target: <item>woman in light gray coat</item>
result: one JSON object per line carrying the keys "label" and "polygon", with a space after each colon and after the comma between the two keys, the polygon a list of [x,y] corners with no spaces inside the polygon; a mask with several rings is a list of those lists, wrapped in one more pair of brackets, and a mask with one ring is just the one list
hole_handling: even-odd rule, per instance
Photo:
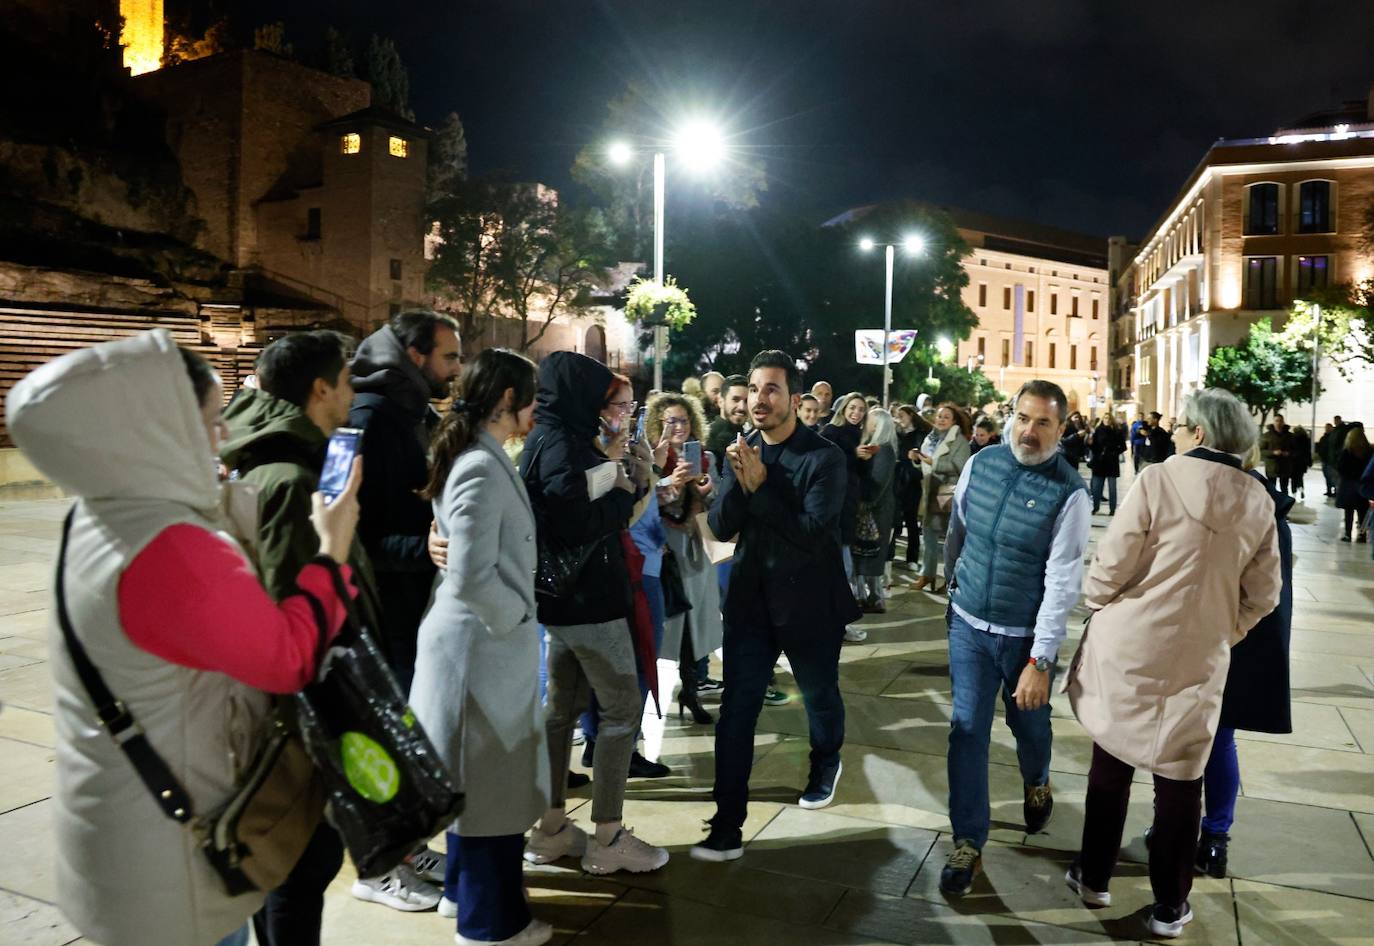
{"label": "woman in light gray coat", "polygon": [[934,594],[947,591],[948,575],[944,584],[937,587],[937,565],[943,558],[943,548],[954,491],[964,466],[970,458],[970,425],[967,415],[954,404],[946,402],[937,409],[933,421],[933,429],[922,446],[909,452],[908,461],[920,465],[923,473],[922,494],[919,510],[923,528],[922,573],[914,585],[919,591],[929,587]]}
{"label": "woman in light gray coat", "polygon": [[488,349],[463,371],[459,395],[433,438],[431,475],[423,495],[433,501],[438,532],[449,540],[447,560],[433,605],[421,625],[410,703],[466,796],[466,808],[449,832],[445,899],[458,905],[458,943],[545,943],[553,933],[550,925],[532,918],[523,895],[522,868],[523,835],[550,803],[549,764],[538,694],[539,639],[533,578],[537,562],[534,516],[524,485],[501,445],[530,426],[535,390],[535,368],[526,358],[505,350]]}

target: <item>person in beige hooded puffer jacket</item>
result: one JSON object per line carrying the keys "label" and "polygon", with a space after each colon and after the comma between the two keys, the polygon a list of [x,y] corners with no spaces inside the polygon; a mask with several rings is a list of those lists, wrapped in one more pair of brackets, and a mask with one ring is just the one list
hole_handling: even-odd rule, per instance
{"label": "person in beige hooded puffer jacket", "polygon": [[[246,922],[263,901],[261,891],[228,895],[200,847],[196,820],[225,802],[253,758],[271,693],[294,693],[314,678],[322,633],[333,639],[346,614],[326,566],[312,562],[299,571],[297,586],[315,596],[326,614],[324,629],[301,594],[273,602],[227,529],[214,459],[222,429],[220,381],[203,359],[176,346],[166,331],[156,330],[61,356],[21,379],[6,399],[7,423],[18,446],[39,470],[76,499],[63,540],[62,591],[74,635],[124,712],[102,724],[55,619],[50,646],[57,737],[54,810],[58,906],[84,937],[107,946],[206,946],[247,942]],[[318,492],[312,498],[321,554],[343,566],[357,523],[360,468],[356,464],[347,489],[327,508]],[[121,748],[141,734],[189,798],[191,808],[165,812]]]}
{"label": "person in beige hooded puffer jacket", "polygon": [[1263,486],[1244,472],[1240,460],[1256,442],[1257,428],[1245,407],[1228,391],[1207,388],[1189,397],[1173,435],[1178,455],[1143,470],[1098,548],[1085,586],[1086,604],[1093,613],[1064,685],[1077,717],[1094,740],[1080,860],[1071,867],[1065,879],[1090,907],[1109,904],[1107,888],[1119,851],[1133,771],[1143,767],[1154,774],[1156,811],[1150,855],[1151,884],[1156,900],[1149,923],[1152,936],[1174,937],[1193,916],[1187,902],[1200,820],[1201,781],[1217,726],[1232,646],[1278,604],[1282,583],[1273,504]]}

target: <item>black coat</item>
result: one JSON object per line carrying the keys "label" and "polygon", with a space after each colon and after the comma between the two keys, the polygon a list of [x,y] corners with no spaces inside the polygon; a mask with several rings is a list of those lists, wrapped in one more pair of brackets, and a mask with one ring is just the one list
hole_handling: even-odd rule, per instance
{"label": "black coat", "polygon": [[1125,441],[1120,431],[1112,424],[1103,424],[1093,429],[1090,435],[1091,441],[1088,445],[1089,468],[1093,476],[1112,478],[1120,476],[1120,459],[1125,450]]}
{"label": "black coat", "polygon": [[632,603],[629,576],[619,536],[628,527],[636,496],[615,486],[595,501],[588,494],[586,471],[608,461],[593,446],[598,430],[600,409],[614,376],[607,367],[587,356],[560,350],[547,356],[539,366],[534,428],[526,439],[519,468],[529,491],[541,542],[553,541],[569,548],[597,543],[571,594],[558,598],[539,596],[537,612],[540,623],[561,626],[601,623],[629,616]]}
{"label": "black coat", "polygon": [[1252,470],[1251,475],[1262,482],[1274,503],[1282,578],[1281,599],[1275,610],[1259,621],[1231,651],[1231,661],[1224,691],[1220,727],[1260,732],[1291,733],[1289,650],[1292,613],[1292,538],[1287,516],[1295,502],[1293,498],[1279,493],[1270,482]]}
{"label": "black coat", "polygon": [[1161,426],[1153,426],[1146,431],[1146,443],[1142,451],[1142,459],[1151,462],[1162,462],[1175,452],[1170,433]]}
{"label": "black coat", "polygon": [[[728,626],[761,631],[771,627],[802,635],[839,636],[846,625],[862,616],[844,573],[839,522],[847,474],[844,457],[836,446],[799,423],[794,432],[765,463],[769,474],[761,489],[748,495],[736,480],[733,468],[728,463],[708,519],[713,533],[722,540],[738,539],[723,611]],[[748,439],[754,448],[763,443],[761,433],[753,432]]]}
{"label": "black coat", "polygon": [[1361,458],[1347,449],[1342,449],[1336,463],[1338,480],[1335,497],[1335,507],[1342,509],[1365,510],[1368,506],[1368,501],[1361,495],[1360,481],[1370,457]]}
{"label": "black coat", "polygon": [[862,431],[860,427],[847,423],[843,425],[826,424],[821,430],[821,436],[839,447],[844,454],[846,474],[840,520],[841,538],[845,545],[851,545],[855,541],[856,533],[858,505],[861,495],[861,462],[855,454],[862,437]]}

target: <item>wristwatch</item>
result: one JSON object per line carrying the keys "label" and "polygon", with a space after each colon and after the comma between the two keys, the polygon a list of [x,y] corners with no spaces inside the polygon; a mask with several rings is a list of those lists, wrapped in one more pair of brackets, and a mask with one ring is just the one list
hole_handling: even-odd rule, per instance
{"label": "wristwatch", "polygon": [[1039,672],[1047,672],[1053,664],[1051,660],[1043,656],[1041,657],[1033,657],[1028,660],[1028,666],[1033,666]]}

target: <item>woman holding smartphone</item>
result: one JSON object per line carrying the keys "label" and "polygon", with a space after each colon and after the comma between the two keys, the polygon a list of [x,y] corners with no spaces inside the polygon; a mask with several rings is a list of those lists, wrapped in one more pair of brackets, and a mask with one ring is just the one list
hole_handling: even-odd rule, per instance
{"label": "woman holding smartphone", "polygon": [[667,538],[666,568],[676,570],[689,611],[667,618],[661,654],[679,654],[679,718],[689,711],[695,723],[708,725],[714,722],[712,715],[700,705],[697,690],[712,652],[724,642],[716,568],[710,561],[697,525],[697,515],[707,510],[715,488],[709,473],[710,457],[700,448],[707,427],[699,402],[682,394],[664,393],[651,398],[647,407],[646,432],[649,442],[659,444],[654,460],[670,480],[659,494],[660,511]]}
{"label": "woman holding smartphone", "polygon": [[523,893],[522,864],[524,833],[549,806],[550,793],[549,761],[538,694],[539,642],[533,574],[537,565],[534,512],[521,477],[502,448],[506,440],[530,428],[534,408],[535,368],[526,358],[505,349],[487,349],[465,368],[450,410],[434,433],[429,481],[421,495],[432,501],[437,529],[451,544],[433,604],[420,628],[410,703],[466,796],[466,808],[448,832],[446,900],[457,903],[457,943],[547,943],[553,928],[531,915]]}

